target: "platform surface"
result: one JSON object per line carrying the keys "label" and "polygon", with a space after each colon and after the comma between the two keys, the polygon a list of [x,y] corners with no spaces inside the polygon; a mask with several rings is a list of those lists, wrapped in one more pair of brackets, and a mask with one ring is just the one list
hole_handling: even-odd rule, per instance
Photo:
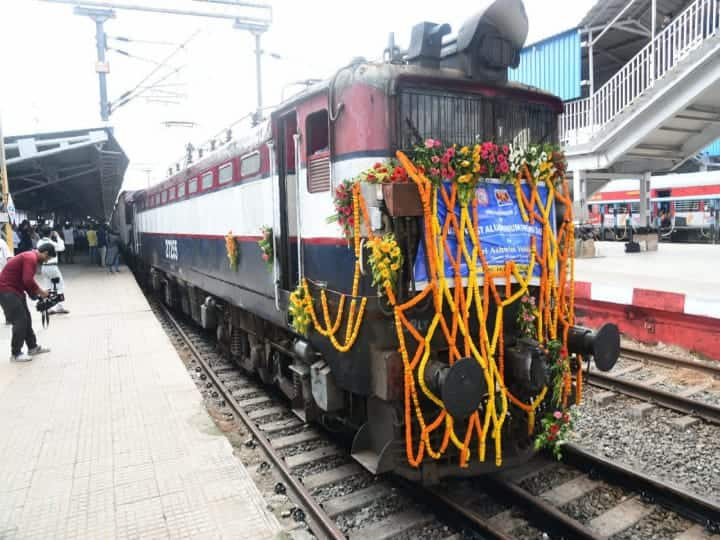
{"label": "platform surface", "polygon": [[717,269],[720,262],[720,245],[698,244],[682,244],[660,243],[657,251],[626,254],[624,250],[624,242],[595,242],[598,256],[591,258],[576,258],[576,279],[600,284],[619,285],[698,296],[704,295],[720,299],[720,273]]}
{"label": "platform surface", "polygon": [[127,268],[118,275],[109,275],[99,268],[65,265],[67,307],[71,315],[53,317],[49,329],[41,329],[38,313],[32,312],[39,342],[53,350],[26,364],[9,363],[10,327],[0,326],[0,538],[213,538],[262,539],[275,537],[281,529],[277,521],[265,508],[265,503],[245,468],[233,454],[231,446],[206,413],[201,396]]}
{"label": "platform surface", "polygon": [[642,306],[674,311],[691,315],[720,318],[720,273],[717,269],[720,258],[720,245],[698,244],[680,244],[660,243],[657,251],[626,254],[623,242],[596,242],[597,256],[593,258],[578,258],[575,262],[576,293],[580,297],[585,296],[593,300],[620,304],[635,305],[639,302]]}

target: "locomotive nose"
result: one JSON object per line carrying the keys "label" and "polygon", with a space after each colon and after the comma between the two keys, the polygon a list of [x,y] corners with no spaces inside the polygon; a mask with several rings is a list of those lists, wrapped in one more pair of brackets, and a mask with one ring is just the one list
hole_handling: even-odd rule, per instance
{"label": "locomotive nose", "polygon": [[425,380],[434,392],[439,393],[449,414],[456,419],[466,418],[479,408],[481,401],[488,391],[483,370],[474,358],[464,358],[456,362],[451,366],[437,362],[431,363],[425,373]]}

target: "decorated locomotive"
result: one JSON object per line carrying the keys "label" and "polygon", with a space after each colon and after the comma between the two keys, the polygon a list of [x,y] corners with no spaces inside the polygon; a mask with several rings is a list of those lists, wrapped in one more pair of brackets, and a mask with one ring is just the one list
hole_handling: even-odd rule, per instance
{"label": "decorated locomotive", "polygon": [[619,353],[619,334],[612,324],[595,333],[573,324],[573,226],[562,152],[555,147],[560,99],[507,80],[508,67],[517,65],[528,27],[522,0],[497,0],[466,22],[452,40],[449,26],[422,22],[413,29],[410,47],[403,54],[390,45],[382,62],[355,61],[279,106],[269,119],[246,132],[188,153],[186,162],[156,186],[121,199],[137,273],[170,304],[216,334],[219,346],[244,369],[282,390],[301,419],[354,432],[352,456],[374,474],[391,471],[416,481],[433,482],[444,476],[476,475],[525,462],[540,445],[557,450],[571,419],[570,408],[581,396],[582,360],[593,357],[599,369],[611,369]]}

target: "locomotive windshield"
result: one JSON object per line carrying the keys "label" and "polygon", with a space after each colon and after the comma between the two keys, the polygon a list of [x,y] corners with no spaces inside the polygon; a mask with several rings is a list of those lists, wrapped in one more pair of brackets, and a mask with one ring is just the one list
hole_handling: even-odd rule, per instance
{"label": "locomotive windshield", "polygon": [[471,143],[480,140],[493,140],[498,143],[526,147],[530,144],[556,143],[557,139],[557,112],[550,106],[540,103],[531,103],[518,98],[499,96],[489,97],[476,93],[415,87],[404,87],[399,94],[397,112],[398,148],[410,148],[418,141],[430,137],[445,141]]}

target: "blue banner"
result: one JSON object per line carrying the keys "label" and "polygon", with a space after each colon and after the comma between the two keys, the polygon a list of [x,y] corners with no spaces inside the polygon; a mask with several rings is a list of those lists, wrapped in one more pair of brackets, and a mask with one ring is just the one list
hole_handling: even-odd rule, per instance
{"label": "blue banner", "polygon": [[[543,226],[536,221],[533,225],[524,221],[518,204],[514,185],[501,183],[495,180],[489,180],[478,185],[475,194],[477,201],[477,233],[482,250],[489,267],[493,270],[503,270],[507,261],[514,261],[523,275],[527,272],[531,250],[531,240],[534,236],[536,248],[540,253],[542,246]],[[429,282],[424,232],[419,247],[414,268],[416,283]],[[438,194],[438,218],[441,229],[446,220],[448,209],[441,194]],[[447,243],[454,257],[457,252],[458,241],[457,232],[451,226],[447,236]],[[454,271],[445,251],[444,275],[450,278],[454,276]],[[539,184],[537,190],[543,205],[547,202],[548,190],[543,184]],[[473,243],[468,230],[464,235],[468,253],[472,255]],[[460,266],[461,276],[466,279],[468,272],[466,260],[462,256]],[[523,182],[521,188],[529,201],[531,187]],[[533,271],[533,277],[540,278],[540,266],[535,264]],[[460,224],[460,207],[459,202],[453,210]],[[449,182],[445,182],[441,188],[449,195],[451,187]],[[555,210],[553,204],[551,214],[551,222],[554,231],[555,223]],[[482,267],[479,258],[477,263],[478,275],[482,276]]]}

